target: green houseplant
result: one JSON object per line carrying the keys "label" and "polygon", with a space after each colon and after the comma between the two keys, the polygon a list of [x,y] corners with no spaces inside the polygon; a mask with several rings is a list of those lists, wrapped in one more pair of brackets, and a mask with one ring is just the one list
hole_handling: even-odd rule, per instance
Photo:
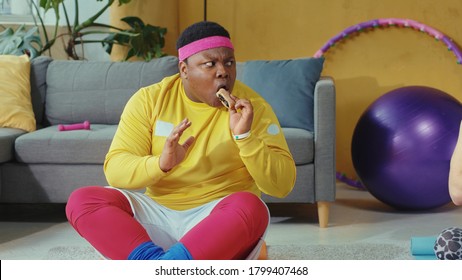
{"label": "green houseplant", "polygon": [[[85,57],[78,54],[77,49],[85,44],[98,43],[110,54],[114,44],[125,46],[129,49],[125,60],[134,56],[148,61],[155,57],[165,56],[162,50],[165,44],[164,37],[168,29],[147,24],[137,17],[128,17],[121,19],[131,27],[124,30],[110,25],[97,22],[98,18],[117,0],[95,0],[98,2],[107,2],[104,6],[88,19],[82,22],[79,21],[79,0],[74,0],[75,10],[74,20],[71,21],[65,5],[64,0],[39,0],[38,6],[33,0],[30,3],[36,12],[36,27],[41,27],[42,37],[43,42],[36,45],[32,52],[27,51],[23,49],[18,49],[16,53],[26,53],[34,55],[39,55],[50,50],[59,41],[63,42],[65,51],[68,57],[75,60],[85,59]],[[34,37],[34,41],[30,41],[30,36],[29,31],[36,36],[39,30],[33,28],[27,32],[24,27],[20,27],[20,32],[14,32],[8,29],[1,33],[4,37],[0,37],[0,53],[6,53],[6,46],[3,51],[1,47],[6,41],[11,48],[12,43],[21,40],[32,43],[37,41],[37,37]],[[55,13],[56,20],[53,27],[53,31],[49,33],[45,27],[43,16],[47,13]],[[124,5],[129,3],[133,0],[118,0],[118,5]],[[65,27],[60,30],[60,19],[62,16],[65,21]],[[95,39],[93,35],[100,35],[100,39]],[[27,40],[22,36],[29,35]]]}

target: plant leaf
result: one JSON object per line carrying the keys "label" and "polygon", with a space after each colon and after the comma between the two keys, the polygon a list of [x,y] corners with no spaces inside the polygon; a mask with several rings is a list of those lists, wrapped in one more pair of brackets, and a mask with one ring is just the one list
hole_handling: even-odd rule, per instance
{"label": "plant leaf", "polygon": [[[162,51],[165,44],[165,39],[164,37],[168,29],[157,26],[155,26],[148,24],[146,25],[140,18],[136,17],[126,17],[122,19],[120,19],[130,25],[131,29],[125,30],[135,34],[139,34],[139,36],[132,36],[128,37],[129,50],[127,55],[127,59],[132,56],[140,57],[147,61],[151,60],[154,57],[160,57],[165,55]],[[128,38],[124,38],[125,42]]]}
{"label": "plant leaf", "polygon": [[56,15],[56,17],[59,21],[60,15],[59,11],[59,7],[63,2],[65,0],[40,0],[40,4],[39,6],[44,9],[44,13],[46,13],[48,10],[53,9]]}
{"label": "plant leaf", "polygon": [[130,0],[119,0],[119,6],[130,3],[132,1]]}
{"label": "plant leaf", "polygon": [[41,52],[42,48],[42,44],[40,36],[38,34],[38,28],[35,26],[26,31],[25,25],[20,25],[15,32],[12,28],[8,28],[1,33],[0,34],[0,54],[8,54],[17,55],[28,54],[32,58],[38,56]]}
{"label": "plant leaf", "polygon": [[130,17],[125,17],[121,19],[123,21],[129,25],[132,29],[137,30],[142,29],[145,25],[143,21],[140,18],[132,16],[128,16]]}
{"label": "plant leaf", "polygon": [[13,54],[18,55],[17,51],[19,46],[21,42],[21,39],[14,36],[14,31],[12,28],[8,28],[1,32],[0,35],[0,54]]}

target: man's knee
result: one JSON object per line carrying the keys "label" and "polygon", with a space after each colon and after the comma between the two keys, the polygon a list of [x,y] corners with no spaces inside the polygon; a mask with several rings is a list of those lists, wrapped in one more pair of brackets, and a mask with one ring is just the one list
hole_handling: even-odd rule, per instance
{"label": "man's knee", "polygon": [[66,214],[68,221],[72,224],[81,216],[82,212],[88,212],[83,209],[87,208],[91,202],[95,197],[101,187],[95,186],[91,186],[87,187],[84,187],[74,190],[69,197],[66,206]]}
{"label": "man's knee", "polygon": [[257,212],[263,215],[269,216],[268,215],[268,211],[266,206],[264,202],[256,195],[252,193],[248,192],[239,192],[232,194],[229,196],[230,200],[244,208],[246,208],[252,210],[252,212]]}
{"label": "man's knee", "polygon": [[85,214],[90,213],[105,206],[115,206],[124,210],[131,212],[130,204],[123,194],[117,190],[98,186],[89,186],[80,188],[72,192],[68,200],[66,207],[66,214],[68,221],[72,224],[80,217]]}
{"label": "man's knee", "polygon": [[268,209],[266,205],[259,197],[252,193],[248,192],[238,192],[228,196],[228,197],[223,200],[224,204],[224,207],[228,207],[235,211],[249,223],[254,225],[258,225],[257,227],[264,231],[268,225],[269,221],[269,214]]}

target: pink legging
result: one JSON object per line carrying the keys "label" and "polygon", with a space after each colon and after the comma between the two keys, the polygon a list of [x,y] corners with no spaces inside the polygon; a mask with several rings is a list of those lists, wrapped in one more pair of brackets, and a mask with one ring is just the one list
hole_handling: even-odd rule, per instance
{"label": "pink legging", "polygon": [[[66,207],[66,214],[69,221],[76,231],[103,255],[111,259],[126,259],[131,252],[142,243],[152,241],[143,226],[135,219],[128,199],[118,190],[96,186],[91,186],[78,189],[71,194]],[[183,236],[180,241],[187,249],[194,259],[245,259],[256,245],[268,226],[268,212],[266,207],[258,197],[248,192],[239,192],[228,196],[216,205],[209,215]]]}

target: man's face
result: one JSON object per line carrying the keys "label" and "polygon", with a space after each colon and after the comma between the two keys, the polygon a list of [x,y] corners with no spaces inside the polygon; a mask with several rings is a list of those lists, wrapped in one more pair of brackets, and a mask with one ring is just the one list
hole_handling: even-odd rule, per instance
{"label": "man's face", "polygon": [[197,102],[205,103],[213,107],[218,107],[223,106],[216,96],[216,92],[221,88],[225,88],[227,91],[231,92],[234,86],[236,75],[236,67],[234,53],[232,49],[224,47],[218,47],[200,52],[189,57],[186,62],[182,61],[178,64],[185,89],[186,94],[192,101]]}

